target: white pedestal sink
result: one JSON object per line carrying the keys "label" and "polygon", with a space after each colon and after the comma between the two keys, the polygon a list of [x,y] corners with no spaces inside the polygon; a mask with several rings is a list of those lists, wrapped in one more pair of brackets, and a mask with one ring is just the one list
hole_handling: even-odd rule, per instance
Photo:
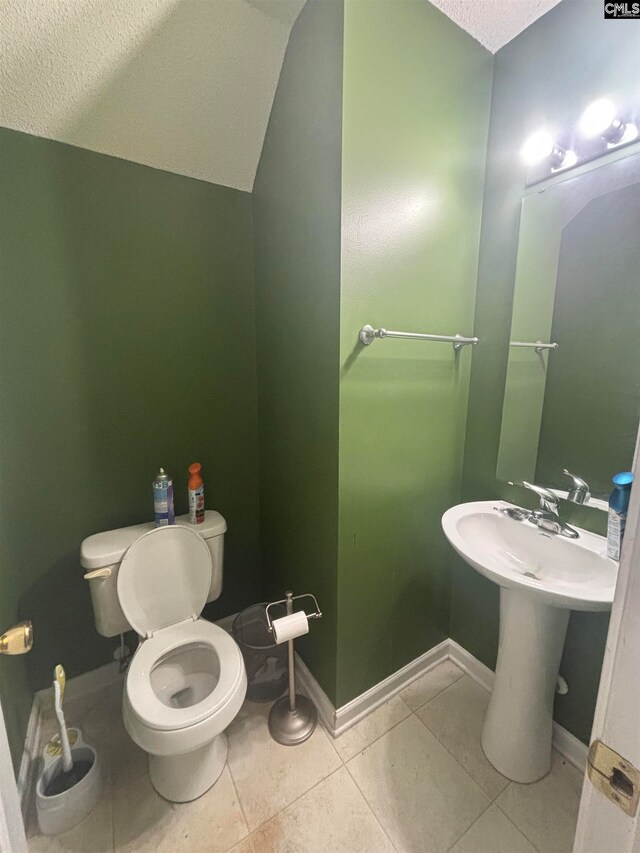
{"label": "white pedestal sink", "polygon": [[461,557],[480,573],[500,586],[500,631],[495,683],[483,730],[482,747],[491,764],[507,778],[524,783],[534,782],[548,773],[551,765],[552,713],[554,696],[570,610],[602,611],[611,609],[619,564],[607,558],[604,538],[578,528],[579,538],[574,540],[544,532],[528,521],[517,521],[500,513],[498,509],[513,506],[503,501],[484,501],[457,505],[443,515],[442,526],[449,541]]}

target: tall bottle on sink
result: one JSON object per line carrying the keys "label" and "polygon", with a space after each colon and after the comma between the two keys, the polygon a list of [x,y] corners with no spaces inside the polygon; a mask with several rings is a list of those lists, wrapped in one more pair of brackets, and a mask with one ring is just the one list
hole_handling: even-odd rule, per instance
{"label": "tall bottle on sink", "polygon": [[633,472],[620,472],[613,477],[614,488],[609,498],[607,537],[607,556],[619,562],[624,534],[633,478]]}

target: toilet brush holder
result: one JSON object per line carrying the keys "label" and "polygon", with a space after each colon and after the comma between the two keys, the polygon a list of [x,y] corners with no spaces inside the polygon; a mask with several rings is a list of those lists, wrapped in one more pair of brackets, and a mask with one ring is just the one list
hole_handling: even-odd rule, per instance
{"label": "toilet brush holder", "polygon": [[59,734],[52,737],[43,750],[43,766],[36,785],[36,813],[38,826],[41,833],[49,836],[62,834],[81,822],[91,811],[99,800],[103,785],[102,769],[98,754],[94,748],[83,741],[80,729],[68,728],[75,781],[68,788],[60,785],[65,776]]}
{"label": "toilet brush holder", "polygon": [[[294,638],[308,632],[308,620],[322,617],[316,598],[311,594],[294,595],[290,591],[285,594],[285,599],[268,604],[266,610],[268,629],[273,633],[276,643],[287,642],[288,648],[288,693],[273,704],[268,719],[268,726],[271,737],[277,742],[286,746],[293,746],[303,743],[313,734],[317,723],[317,710],[312,701],[304,695],[296,694],[295,671]],[[309,614],[299,611],[294,614],[292,602],[303,598],[311,598],[315,605],[315,611]],[[282,604],[286,605],[286,616],[272,621],[269,608]]]}

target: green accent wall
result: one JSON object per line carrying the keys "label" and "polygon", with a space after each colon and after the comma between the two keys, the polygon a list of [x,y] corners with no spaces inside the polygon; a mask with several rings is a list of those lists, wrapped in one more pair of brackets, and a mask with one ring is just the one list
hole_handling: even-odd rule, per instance
{"label": "green accent wall", "polygon": [[286,588],[298,593],[314,592],[325,615],[296,645],[331,700],[336,701],[339,356],[342,79],[343,3],[339,0],[309,0],[292,30],[270,118],[253,193],[258,344],[262,555],[267,596],[281,598]]}
{"label": "green accent wall", "polygon": [[159,464],[175,475],[177,512],[186,512],[186,467],[194,460],[202,461],[208,506],[218,508],[227,519],[224,590],[221,599],[204,612],[212,619],[234,612],[260,598],[257,401],[251,210],[251,195],[4,129],[0,131],[0,227],[2,279],[0,289],[0,491],[2,509],[0,567],[0,628],[27,617],[34,621],[34,649],[27,657],[0,658],[0,696],[16,763],[20,756],[34,690],[49,685],[55,663],[63,663],[69,678],[111,660],[115,642],[99,637],[94,626],[89,593],[79,562],[79,544],[88,534],[152,519],[151,481]]}
{"label": "green accent wall", "polygon": [[[483,210],[475,323],[476,333],[485,341],[473,356],[463,477],[463,500],[503,498],[531,506],[531,498],[495,479],[506,370],[521,203],[526,178],[518,152],[525,137],[544,123],[562,127],[573,124],[590,101],[599,96],[625,97],[636,93],[640,71],[638,48],[640,33],[637,22],[613,26],[603,19],[601,0],[583,0],[579,3],[564,0],[496,53]],[[586,743],[590,732],[608,624],[608,614],[573,613],[571,617],[561,671],[569,683],[569,693],[556,698],[555,719]],[[458,559],[454,568],[451,636],[492,668],[495,664],[498,638],[498,589]],[[583,510],[573,517],[571,508],[565,507],[566,518],[580,524],[600,525],[600,512]]]}
{"label": "green accent wall", "polygon": [[440,517],[449,506],[459,502],[470,366],[477,353],[468,347],[455,355],[451,344],[384,339],[364,348],[357,335],[364,323],[395,329],[445,334],[472,333],[493,56],[434,7],[422,0],[345,1],[343,123],[340,444],[340,523],[338,589],[338,705],[342,705],[449,636],[452,553],[441,530]]}

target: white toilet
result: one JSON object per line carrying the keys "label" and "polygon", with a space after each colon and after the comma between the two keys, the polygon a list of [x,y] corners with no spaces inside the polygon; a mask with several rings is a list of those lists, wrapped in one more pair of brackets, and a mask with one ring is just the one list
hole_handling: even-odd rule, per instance
{"label": "white toilet", "polygon": [[225,730],[240,710],[246,691],[246,675],[242,655],[234,639],[221,628],[199,617],[206,602],[219,597],[222,586],[223,541],[226,524],[218,512],[206,511],[204,523],[195,528],[185,517],[176,519],[176,525],[156,529],[152,523],[101,533],[83,540],[80,559],[89,580],[97,630],[105,636],[114,636],[133,628],[142,639],[127,672],[123,697],[123,717],[125,728],[133,740],[149,754],[149,774],[156,791],[170,801],[185,802],[198,798],[215,783],[225,766],[227,750]]}

